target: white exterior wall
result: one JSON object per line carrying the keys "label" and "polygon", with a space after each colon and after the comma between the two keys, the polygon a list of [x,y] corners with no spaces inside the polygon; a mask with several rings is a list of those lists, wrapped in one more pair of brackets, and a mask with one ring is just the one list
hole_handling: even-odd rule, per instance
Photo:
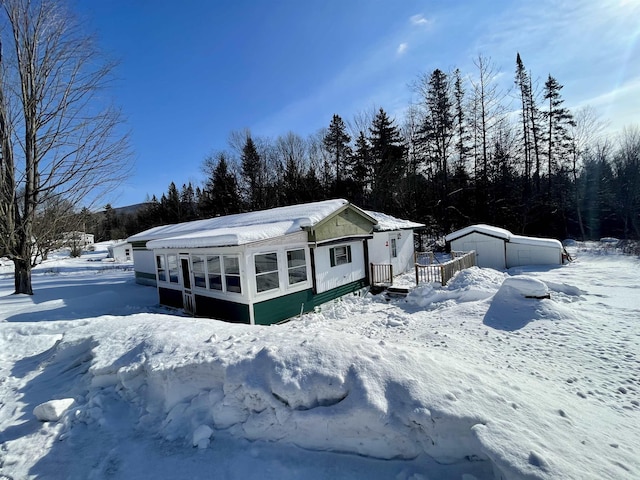
{"label": "white exterior wall", "polygon": [[[315,250],[316,286],[318,294],[332,289],[361,279],[366,277],[366,268],[364,260],[364,245],[362,240],[355,242],[348,242],[327,246],[319,246]],[[343,245],[350,245],[352,262],[331,267],[330,254],[330,249],[336,246],[341,246]]]}
{"label": "white exterior wall", "polygon": [[506,268],[505,239],[492,237],[478,232],[474,232],[450,241],[451,242],[451,250],[469,252],[467,251],[476,250],[476,256],[477,266],[502,270]]}
{"label": "white exterior wall", "polygon": [[147,285],[156,286],[157,283],[155,279],[156,275],[155,259],[153,251],[149,250],[133,250],[134,268],[135,272],[152,275],[154,279],[153,280],[136,276],[136,283]]}
{"label": "white exterior wall", "polygon": [[[312,276],[310,258],[310,252],[306,240],[306,232],[297,235],[297,243],[294,243],[290,237],[287,244],[281,241],[277,244],[270,245],[266,243],[254,248],[248,249],[245,255],[246,269],[246,276],[248,281],[247,292],[249,297],[252,302],[260,302],[266,300],[275,298],[292,293],[312,288]],[[257,292],[255,268],[255,254],[277,253],[278,263],[278,272],[279,288],[262,292]],[[288,280],[288,270],[287,251],[292,250],[304,250],[306,262],[307,280],[293,285],[289,285]]]}
{"label": "white exterior wall", "polygon": [[[395,231],[375,232],[372,239],[368,241],[370,263],[379,264],[392,264],[394,276],[403,273],[413,268],[414,264],[414,253],[413,230],[397,230]],[[391,239],[396,238],[396,258],[392,257]]]}
{"label": "white exterior wall", "polygon": [[562,265],[562,253],[561,249],[553,246],[531,245],[508,242],[506,248],[506,264],[507,268],[529,265]]}
{"label": "white exterior wall", "polygon": [[[128,243],[121,243],[108,247],[110,257],[119,262],[123,262],[132,259],[132,245]],[[127,249],[130,255],[127,257]]]}

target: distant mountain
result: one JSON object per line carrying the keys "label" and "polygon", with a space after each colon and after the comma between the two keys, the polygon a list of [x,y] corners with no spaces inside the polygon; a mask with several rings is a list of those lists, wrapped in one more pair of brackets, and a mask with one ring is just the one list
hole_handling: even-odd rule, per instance
{"label": "distant mountain", "polygon": [[141,203],[120,207],[114,207],[113,210],[116,214],[120,215],[135,214],[139,212],[142,209],[150,203],[148,202]]}

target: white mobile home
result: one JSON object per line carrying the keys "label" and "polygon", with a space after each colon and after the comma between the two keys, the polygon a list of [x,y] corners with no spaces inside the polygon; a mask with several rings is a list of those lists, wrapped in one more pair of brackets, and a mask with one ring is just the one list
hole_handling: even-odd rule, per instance
{"label": "white mobile home", "polygon": [[531,265],[561,265],[563,261],[563,247],[559,240],[514,235],[506,229],[480,224],[470,226],[449,234],[444,238],[450,245],[452,251],[468,251],[475,250],[477,266],[492,268],[499,270],[518,266]]}
{"label": "white mobile home", "polygon": [[154,228],[128,238],[134,248],[134,262],[137,282],[157,285],[160,303],[189,311],[196,315],[236,322],[256,324],[271,324],[310,310],[323,303],[370,285],[368,268],[370,251],[368,241],[374,237],[375,218],[347,201],[339,199],[227,216]]}

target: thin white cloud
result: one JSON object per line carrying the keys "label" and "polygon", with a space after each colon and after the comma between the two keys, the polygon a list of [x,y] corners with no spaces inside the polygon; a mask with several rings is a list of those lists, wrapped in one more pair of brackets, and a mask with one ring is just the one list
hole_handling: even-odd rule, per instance
{"label": "thin white cloud", "polygon": [[419,26],[427,26],[431,25],[431,21],[425,18],[423,14],[417,14],[410,17],[410,22],[412,25]]}
{"label": "thin white cloud", "polygon": [[408,47],[408,43],[404,42],[398,46],[397,51],[396,50],[397,55],[402,55],[407,51]]}

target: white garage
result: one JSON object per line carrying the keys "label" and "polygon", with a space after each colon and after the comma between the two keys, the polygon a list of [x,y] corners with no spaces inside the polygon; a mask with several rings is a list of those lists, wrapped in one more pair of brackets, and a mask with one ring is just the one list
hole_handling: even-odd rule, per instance
{"label": "white garage", "polygon": [[476,251],[477,266],[501,270],[517,266],[532,265],[561,265],[563,261],[563,248],[560,241],[553,239],[530,237],[515,235],[504,229],[488,225],[480,224],[470,226],[449,234],[444,238],[450,245],[452,251]]}

